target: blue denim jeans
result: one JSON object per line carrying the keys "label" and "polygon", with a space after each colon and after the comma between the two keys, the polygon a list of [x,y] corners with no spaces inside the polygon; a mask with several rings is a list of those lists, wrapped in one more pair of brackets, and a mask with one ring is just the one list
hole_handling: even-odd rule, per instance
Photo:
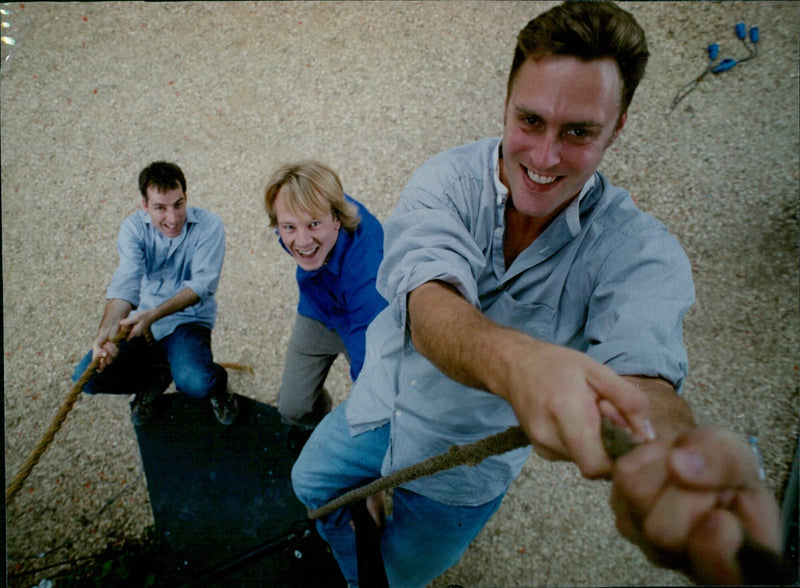
{"label": "blue denim jeans", "polygon": [[[503,495],[488,503],[476,507],[446,505],[401,488],[395,488],[393,496],[393,511],[382,532],[380,548],[388,581],[391,587],[424,587],[456,563],[472,541],[500,505]],[[379,478],[381,466],[389,444],[389,424],[353,437],[349,431],[345,416],[346,402],[337,407],[322,420],[304,447],[292,471],[292,480],[296,496],[310,509],[317,508],[349,490]],[[358,586],[355,534],[350,525],[352,518],[349,507],[317,520],[317,530],[330,546],[349,586]]]}
{"label": "blue denim jeans", "polygon": [[[88,394],[106,393],[111,394],[134,394],[154,388],[166,389],[173,380],[177,391],[190,397],[200,399],[216,393],[223,393],[227,387],[227,373],[224,368],[214,363],[211,348],[211,329],[191,322],[178,326],[171,334],[149,345],[142,336],[120,344],[118,357],[101,372],[96,372],[85,385],[83,391]],[[72,377],[74,382],[78,381],[92,360],[91,349],[76,367]]]}

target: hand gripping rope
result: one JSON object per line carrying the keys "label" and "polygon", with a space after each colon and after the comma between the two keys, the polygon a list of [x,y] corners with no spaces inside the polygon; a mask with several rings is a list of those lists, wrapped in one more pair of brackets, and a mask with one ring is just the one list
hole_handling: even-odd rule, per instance
{"label": "hand gripping rope", "polygon": [[[77,400],[83,388],[91,377],[96,372],[99,365],[99,358],[94,358],[84,372],[79,380],[75,383],[56,416],[49,427],[7,488],[6,497],[6,505],[10,504],[41,457],[52,442],[56,434],[65,421]],[[218,362],[224,368],[244,371],[253,375],[253,367],[236,363]],[[131,330],[131,326],[122,326],[111,342],[117,345],[126,339]],[[152,344],[154,340],[151,332],[148,328],[143,335],[148,343]]]}

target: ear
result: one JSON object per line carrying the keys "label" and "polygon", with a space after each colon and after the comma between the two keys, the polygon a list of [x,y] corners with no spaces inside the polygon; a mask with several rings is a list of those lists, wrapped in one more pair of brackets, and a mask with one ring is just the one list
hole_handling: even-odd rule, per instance
{"label": "ear", "polygon": [[609,146],[614,143],[617,139],[623,128],[627,120],[627,111],[621,115],[619,119],[615,130],[610,141]]}
{"label": "ear", "polygon": [[148,199],[144,197],[142,199],[142,206],[144,210],[148,210]]}

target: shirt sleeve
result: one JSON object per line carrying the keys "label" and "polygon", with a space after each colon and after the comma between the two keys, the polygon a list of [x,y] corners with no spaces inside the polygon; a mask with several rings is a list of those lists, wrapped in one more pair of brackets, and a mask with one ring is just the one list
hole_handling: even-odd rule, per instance
{"label": "shirt sleeve", "polygon": [[366,332],[367,328],[377,314],[387,306],[387,302],[376,290],[376,276],[381,259],[382,246],[380,251],[360,256],[356,265],[352,265],[348,261],[348,274],[346,278],[345,296],[347,309],[347,325],[348,333],[343,338],[347,343],[350,360],[350,373],[354,382],[362,369],[366,350]]}
{"label": "shirt sleeve", "polygon": [[442,281],[455,287],[465,299],[478,308],[479,304],[477,279],[485,262],[484,254],[470,233],[468,220],[472,203],[468,201],[467,193],[480,193],[480,188],[465,186],[458,180],[435,191],[421,187],[421,185],[437,185],[435,178],[425,178],[424,169],[407,185],[395,210],[384,225],[386,250],[384,260],[378,275],[378,290],[390,304],[397,326],[404,329],[407,325],[407,296],[414,289],[429,281]]}
{"label": "shirt sleeve", "polygon": [[106,293],[106,299],[122,299],[128,301],[135,308],[139,307],[142,279],[146,271],[145,248],[141,225],[132,217],[127,217],[120,227],[117,243],[117,249],[119,256],[119,263]]}
{"label": "shirt sleeve", "polygon": [[650,231],[627,239],[608,255],[598,274],[597,283],[589,299],[585,335],[589,345],[588,354],[623,375],[637,375],[662,378],[670,382],[679,391],[688,372],[688,360],[683,341],[682,325],[683,317],[694,301],[694,289],[689,261],[677,240],[663,226],[654,233]]}
{"label": "shirt sleeve", "polygon": [[194,291],[203,302],[215,294],[219,283],[225,252],[225,233],[224,226],[220,218],[215,214],[206,211],[206,218],[194,228],[198,231],[197,239],[192,243],[193,249],[191,253],[191,273],[180,289],[188,287]]}

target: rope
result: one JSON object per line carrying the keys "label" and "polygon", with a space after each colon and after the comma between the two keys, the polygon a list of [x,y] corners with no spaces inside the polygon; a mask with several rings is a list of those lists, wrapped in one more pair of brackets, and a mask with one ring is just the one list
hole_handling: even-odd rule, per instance
{"label": "rope", "polygon": [[[94,358],[80,378],[74,385],[53,421],[49,427],[7,488],[6,495],[6,505],[10,504],[41,457],[52,442],[56,434],[63,424],[77,401],[83,388],[96,371],[99,365],[99,358]],[[122,326],[111,341],[115,346],[126,339],[131,330],[131,326]],[[222,363],[222,367],[245,371],[251,374],[254,372],[252,367],[235,363]],[[152,344],[154,340],[151,332],[148,328],[143,334],[147,342]]]}
{"label": "rope", "polygon": [[[6,505],[10,504],[13,499],[20,489],[31,472],[51,443],[72,409],[85,385],[98,368],[99,364],[99,358],[94,358],[78,381],[74,385],[53,421],[8,487],[6,493]],[[111,342],[116,345],[126,338],[131,330],[130,326],[123,326],[113,338]],[[144,335],[148,337],[149,332]]]}
{"label": "rope", "polygon": [[229,369],[243,371],[249,374],[254,375],[254,369],[250,366],[237,363],[233,362],[218,362],[218,366],[219,365],[224,368]]}
{"label": "rope", "polygon": [[354,502],[410,481],[463,465],[475,466],[489,456],[502,454],[515,449],[527,446],[530,442],[525,434],[519,426],[513,426],[502,432],[470,444],[450,447],[446,452],[390,474],[361,487],[354,489],[318,508],[308,511],[309,518],[313,520],[329,514],[334,511]]}

